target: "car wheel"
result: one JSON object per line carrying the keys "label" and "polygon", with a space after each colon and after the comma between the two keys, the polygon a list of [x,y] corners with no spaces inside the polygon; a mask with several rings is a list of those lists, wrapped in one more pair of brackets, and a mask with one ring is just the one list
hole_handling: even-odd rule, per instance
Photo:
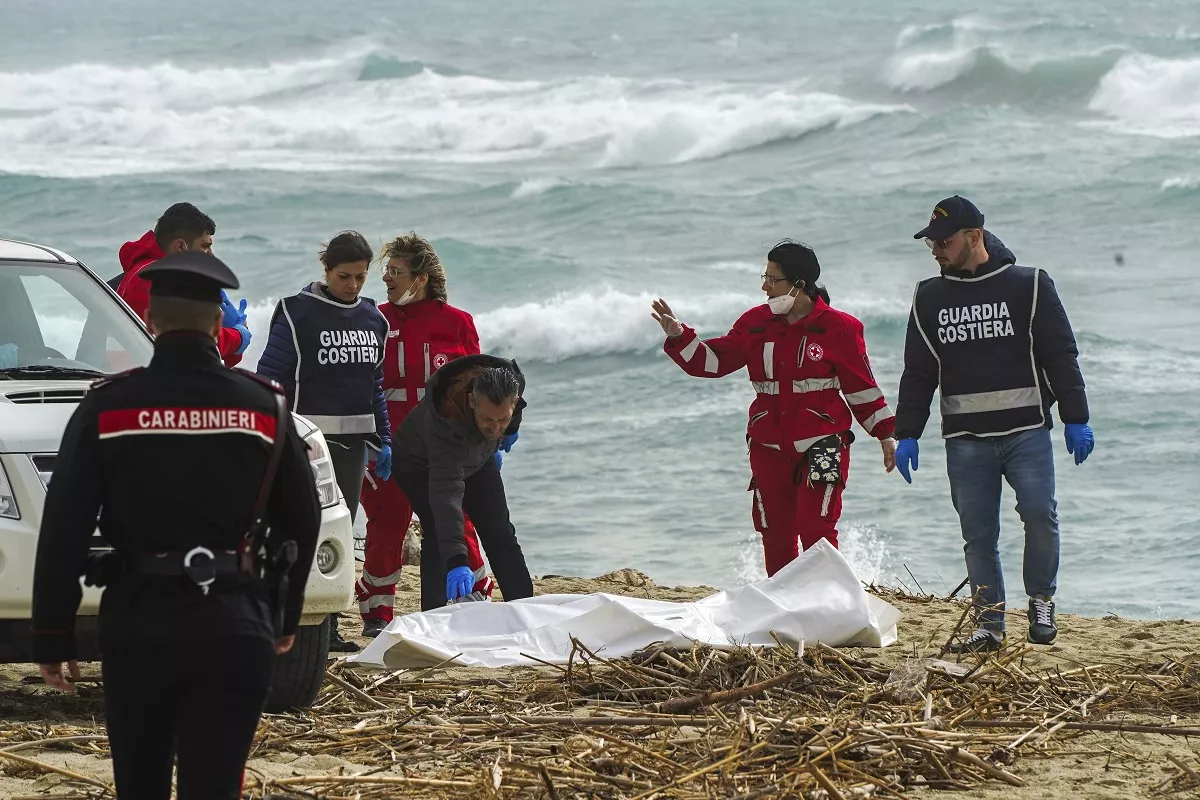
{"label": "car wheel", "polygon": [[266,713],[281,713],[309,708],[317,695],[324,680],[328,654],[331,618],[327,615],[320,625],[301,626],[297,630],[293,647],[288,653],[277,657],[271,686],[265,706]]}

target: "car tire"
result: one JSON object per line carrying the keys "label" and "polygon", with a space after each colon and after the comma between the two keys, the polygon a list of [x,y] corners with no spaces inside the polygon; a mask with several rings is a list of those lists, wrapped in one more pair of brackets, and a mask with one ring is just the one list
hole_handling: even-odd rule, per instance
{"label": "car tire", "polygon": [[265,706],[266,713],[285,713],[289,711],[306,709],[313,703],[324,681],[329,647],[331,617],[327,615],[320,625],[301,626],[297,630],[294,644],[289,652],[277,657],[270,689]]}

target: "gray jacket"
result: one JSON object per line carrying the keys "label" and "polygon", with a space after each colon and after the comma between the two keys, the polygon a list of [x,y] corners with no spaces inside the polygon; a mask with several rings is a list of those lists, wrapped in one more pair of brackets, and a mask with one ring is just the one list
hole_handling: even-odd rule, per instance
{"label": "gray jacket", "polygon": [[[485,354],[461,357],[438,369],[427,383],[425,396],[403,420],[394,437],[393,472],[412,474],[427,473],[430,505],[433,513],[439,551],[444,564],[451,566],[465,565],[467,552],[464,536],[464,516],[462,506],[466,480],[484,467],[495,455],[500,443],[487,440],[477,428],[468,398],[475,377],[486,368],[505,367],[517,373],[521,396],[525,390],[525,379],[515,361]],[[519,428],[525,401],[519,396],[516,411],[505,435],[515,433]]]}

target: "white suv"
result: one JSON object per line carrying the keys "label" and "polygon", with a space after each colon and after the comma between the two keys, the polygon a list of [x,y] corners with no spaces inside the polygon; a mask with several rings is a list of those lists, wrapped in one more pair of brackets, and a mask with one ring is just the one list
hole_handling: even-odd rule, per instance
{"label": "white suv", "polygon": [[[66,423],[92,382],[106,375],[148,364],[154,347],[144,326],[106,283],[73,257],[49,247],[0,239],[0,663],[28,662],[33,568],[45,494]],[[298,432],[308,442],[313,470],[323,508],[318,550],[307,585],[304,610],[294,649],[277,662],[268,708],[269,712],[307,706],[314,699],[324,678],[331,624],[350,606],[355,578],[350,514],[338,490],[324,437],[318,429],[302,417],[292,415]],[[95,636],[100,590],[85,587],[77,626],[80,658],[87,661],[97,658]],[[93,548],[108,547],[97,531],[93,538]]]}

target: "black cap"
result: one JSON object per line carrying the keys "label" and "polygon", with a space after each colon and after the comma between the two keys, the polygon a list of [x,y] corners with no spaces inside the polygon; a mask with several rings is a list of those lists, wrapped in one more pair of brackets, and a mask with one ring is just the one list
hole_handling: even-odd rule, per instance
{"label": "black cap", "polygon": [[176,297],[210,302],[220,305],[222,289],[239,289],[239,282],[231,270],[214,255],[199,251],[183,251],[159,259],[139,272],[139,276],[151,282],[150,295],[155,296]]}
{"label": "black cap", "polygon": [[914,239],[928,238],[933,239],[946,239],[962,229],[982,228],[984,224],[984,215],[972,202],[960,196],[956,195],[939,202],[931,215],[929,225],[914,235]]}

